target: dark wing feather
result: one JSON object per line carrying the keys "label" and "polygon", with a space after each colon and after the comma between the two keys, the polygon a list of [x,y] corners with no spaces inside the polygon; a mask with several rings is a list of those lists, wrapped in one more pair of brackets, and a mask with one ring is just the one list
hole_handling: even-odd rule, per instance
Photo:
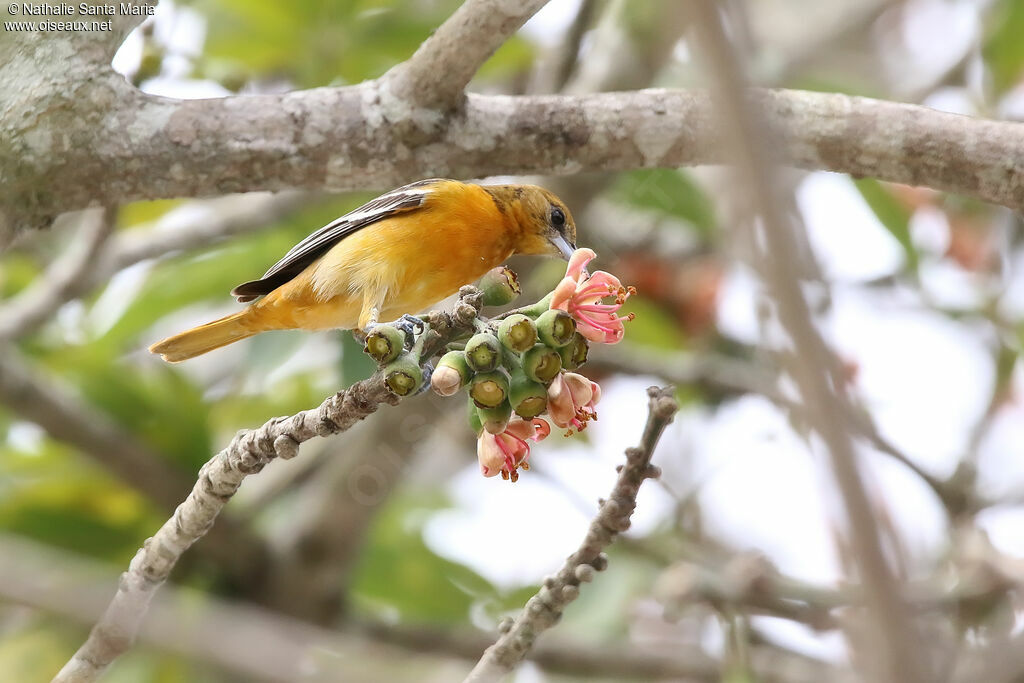
{"label": "dark wing feather", "polygon": [[349,213],[342,216],[314,232],[297,244],[279,261],[270,268],[260,279],[244,283],[234,288],[231,293],[240,302],[248,302],[268,293],[292,279],[341,240],[359,230],[396,214],[417,209],[423,205],[429,193],[429,186],[445,180],[434,178],[419,181],[400,187],[370,201]]}

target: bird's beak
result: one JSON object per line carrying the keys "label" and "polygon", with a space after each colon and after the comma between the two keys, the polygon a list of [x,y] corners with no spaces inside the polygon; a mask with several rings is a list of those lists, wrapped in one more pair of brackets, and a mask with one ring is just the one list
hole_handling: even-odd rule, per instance
{"label": "bird's beak", "polygon": [[549,238],[550,243],[555,247],[558,252],[566,261],[570,260],[572,255],[576,248],[568,242],[562,235],[557,234],[554,236]]}

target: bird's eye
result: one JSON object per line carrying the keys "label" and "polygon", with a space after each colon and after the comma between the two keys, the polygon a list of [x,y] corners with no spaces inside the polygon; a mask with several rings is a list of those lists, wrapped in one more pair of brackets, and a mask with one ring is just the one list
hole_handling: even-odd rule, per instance
{"label": "bird's eye", "polygon": [[550,217],[551,225],[559,229],[565,225],[565,214],[559,207],[552,207]]}

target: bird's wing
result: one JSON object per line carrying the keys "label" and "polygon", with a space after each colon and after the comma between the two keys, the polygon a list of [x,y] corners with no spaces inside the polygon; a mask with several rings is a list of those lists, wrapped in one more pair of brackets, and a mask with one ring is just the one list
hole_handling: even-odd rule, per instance
{"label": "bird's wing", "polygon": [[314,232],[297,244],[279,261],[270,268],[260,279],[244,283],[234,288],[231,293],[240,302],[247,302],[268,293],[292,279],[341,240],[359,230],[396,214],[415,210],[423,206],[430,191],[430,186],[445,179],[434,178],[419,181],[397,188],[372,200],[349,213],[342,216]]}

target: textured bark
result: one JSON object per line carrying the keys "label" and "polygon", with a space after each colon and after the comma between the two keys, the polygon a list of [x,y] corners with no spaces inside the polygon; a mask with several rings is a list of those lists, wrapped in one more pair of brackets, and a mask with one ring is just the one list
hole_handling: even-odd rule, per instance
{"label": "textured bark", "polygon": [[[88,62],[84,56],[109,55],[97,44],[77,55],[62,34],[51,34],[46,44],[20,37],[1,48],[0,72],[0,238],[17,228],[44,224],[58,213],[99,203],[109,205],[142,199],[207,196],[241,191],[299,189],[336,191],[388,187],[423,176],[478,177],[495,174],[560,174],[721,163],[721,125],[703,91],[654,90],[574,96],[468,96],[459,107],[433,110],[398,98],[390,77],[346,88],[325,88],[282,94],[181,101],[144,95],[100,61]],[[830,170],[955,192],[1015,208],[1024,207],[1024,125],[959,116],[917,106],[833,94],[780,90],[751,92],[781,143],[784,160],[803,169]]]}
{"label": "textured bark", "polygon": [[[114,204],[133,200],[298,188],[336,191],[387,187],[424,176],[478,177],[495,174],[566,174],[587,171],[721,163],[721,127],[703,91],[648,90],[578,96],[469,96],[463,109],[448,115],[442,132],[435,136],[406,134],[384,115],[377,83],[276,95],[181,101],[144,96],[122,82],[103,99],[113,107],[95,126],[74,126],[67,131],[69,145],[57,138],[23,155],[0,161],[0,176],[34,178],[38,183],[5,183],[0,199],[29,223],[95,202]],[[783,142],[783,155],[790,164],[806,169],[831,170],[960,193],[1015,208],[1024,207],[1024,125],[947,114],[922,107],[840,95],[794,91],[753,91],[772,128]]]}
{"label": "textured bark", "polygon": [[399,107],[417,107],[425,109],[423,123],[433,123],[439,118],[435,112],[455,107],[461,101],[466,86],[483,63],[534,14],[546,4],[549,0],[476,0],[464,4],[436,31],[426,40],[409,60],[398,65],[381,79]]}

